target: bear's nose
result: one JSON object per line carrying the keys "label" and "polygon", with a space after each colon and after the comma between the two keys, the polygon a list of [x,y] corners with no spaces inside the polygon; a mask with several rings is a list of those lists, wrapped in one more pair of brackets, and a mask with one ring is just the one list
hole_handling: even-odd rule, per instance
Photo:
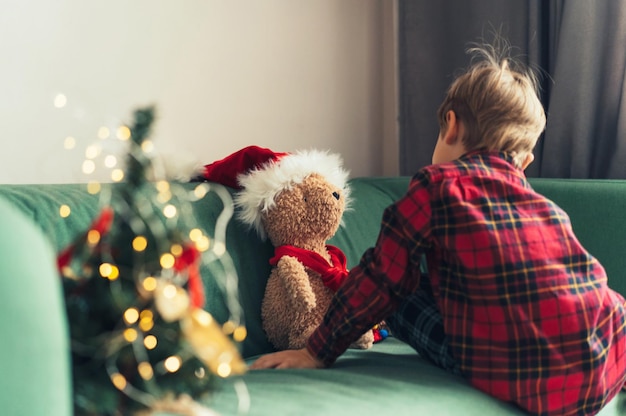
{"label": "bear's nose", "polygon": [[337,192],[333,192],[332,194],[334,198],[335,197],[338,201],[340,197],[340,194]]}

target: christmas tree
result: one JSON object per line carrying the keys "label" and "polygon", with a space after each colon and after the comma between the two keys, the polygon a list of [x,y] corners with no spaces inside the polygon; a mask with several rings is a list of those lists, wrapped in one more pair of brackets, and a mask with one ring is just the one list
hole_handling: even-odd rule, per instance
{"label": "christmas tree", "polygon": [[[188,413],[199,406],[195,400],[214,390],[218,379],[245,371],[245,366],[233,341],[242,341],[246,334],[238,316],[224,325],[218,324],[204,309],[204,293],[199,266],[208,260],[219,263],[218,272],[228,266],[228,253],[221,249],[217,255],[210,245],[224,243],[208,236],[191,221],[192,214],[187,207],[186,193],[178,190],[173,182],[147,180],[153,164],[146,149],[154,116],[154,108],[136,110],[129,131],[129,147],[123,181],[110,187],[108,201],[90,227],[59,255],[58,262],[62,278],[71,338],[75,414],[111,415],[128,414],[141,410],[158,409]],[[222,198],[226,208],[233,202]],[[229,293],[230,299],[237,294]]]}

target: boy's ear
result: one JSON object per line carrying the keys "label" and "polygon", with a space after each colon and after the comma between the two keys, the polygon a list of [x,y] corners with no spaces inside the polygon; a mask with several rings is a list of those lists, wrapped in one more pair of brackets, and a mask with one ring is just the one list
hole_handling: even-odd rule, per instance
{"label": "boy's ear", "polygon": [[534,154],[531,152],[527,154],[522,164],[522,170],[525,170],[534,160]]}
{"label": "boy's ear", "polygon": [[459,137],[459,127],[458,120],[454,111],[450,109],[446,114],[446,124],[445,131],[442,132],[442,138],[445,143],[449,145],[455,144]]}

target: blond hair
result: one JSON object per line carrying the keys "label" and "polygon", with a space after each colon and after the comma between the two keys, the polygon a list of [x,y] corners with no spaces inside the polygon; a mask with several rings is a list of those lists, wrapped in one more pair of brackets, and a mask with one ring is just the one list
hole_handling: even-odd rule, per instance
{"label": "blond hair", "polygon": [[448,89],[446,97],[437,111],[440,127],[444,132],[447,125],[446,115],[451,109],[465,128],[465,134],[462,141],[468,151],[477,150],[500,151],[511,154],[518,168],[532,151],[545,127],[546,119],[543,107],[538,97],[538,84],[536,74],[529,68],[507,56],[511,49],[501,44],[494,46],[480,46],[468,49],[468,53],[473,55],[472,63],[467,71],[455,79]]}

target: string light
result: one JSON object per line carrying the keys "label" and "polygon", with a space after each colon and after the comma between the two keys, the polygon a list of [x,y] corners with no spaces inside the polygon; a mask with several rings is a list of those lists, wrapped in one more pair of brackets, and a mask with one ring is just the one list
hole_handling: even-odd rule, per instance
{"label": "string light", "polygon": [[157,286],[157,280],[155,277],[149,276],[144,279],[142,284],[144,289],[149,292],[151,292],[155,290]]}
{"label": "string light", "polygon": [[67,98],[65,94],[59,93],[54,98],[54,106],[57,108],[61,108],[65,107],[67,103]]}
{"label": "string light", "polygon": [[90,246],[94,246],[100,241],[101,235],[99,231],[93,229],[88,231],[87,236],[87,242]]}
{"label": "string light", "polygon": [[163,209],[163,214],[168,218],[173,218],[175,217],[177,213],[177,209],[174,205],[170,204],[167,204]]}
{"label": "string light", "polygon": [[130,343],[134,342],[137,338],[138,336],[137,331],[133,328],[128,328],[124,330],[123,335],[127,342],[128,341]]}
{"label": "string light", "polygon": [[119,276],[119,270],[116,266],[109,263],[102,263],[99,267],[99,272],[102,277],[111,280],[116,280]]}
{"label": "string light", "polygon": [[94,173],[96,168],[96,167],[95,163],[91,160],[85,160],[82,165],[82,172],[88,175]]}
{"label": "string light", "polygon": [[183,249],[182,245],[178,244],[174,244],[170,247],[170,251],[173,256],[178,257],[183,253]]}
{"label": "string light", "polygon": [[98,182],[94,181],[90,181],[87,186],[87,190],[89,194],[94,195],[98,194],[101,190],[101,184]]}
{"label": "string light", "polygon": [[71,136],[67,136],[64,140],[64,148],[68,150],[74,149],[76,146],[76,140],[75,138]]}
{"label": "string light", "polygon": [[102,140],[106,139],[110,137],[110,131],[108,127],[104,126],[103,126],[99,128],[97,133],[97,137]]}
{"label": "string light", "polygon": [[59,213],[62,218],[66,218],[70,216],[71,212],[71,208],[68,205],[64,204],[62,205],[61,205],[59,209]]}
{"label": "string light", "polygon": [[110,377],[113,384],[116,388],[120,390],[124,390],[126,388],[127,384],[126,378],[121,374],[119,373],[115,373],[110,376]]}
{"label": "string light", "polygon": [[153,152],[154,150],[154,145],[152,141],[148,140],[147,140],[142,143],[141,148],[144,153],[149,154]]}
{"label": "string light", "polygon": [[230,364],[226,363],[222,363],[218,365],[217,369],[217,373],[220,377],[225,378],[229,376],[231,374],[232,370]]}
{"label": "string light", "polygon": [[105,157],[104,164],[107,168],[112,168],[116,166],[118,162],[117,161],[117,157],[114,155],[108,155]]}
{"label": "string light", "polygon": [[164,362],[164,366],[167,371],[171,373],[173,373],[179,370],[182,364],[182,359],[178,356],[169,356]]}
{"label": "string light", "polygon": [[149,380],[153,378],[154,372],[152,366],[147,362],[141,362],[138,366],[138,372],[140,375],[144,380]]}
{"label": "string light", "polygon": [[132,242],[132,246],[135,251],[140,252],[144,251],[147,247],[148,243],[147,239],[143,236],[138,236],[134,238]]}
{"label": "string light", "polygon": [[198,199],[202,199],[208,192],[210,188],[208,184],[201,184],[197,186],[196,186],[193,191],[194,196]]}
{"label": "string light", "polygon": [[158,343],[157,338],[153,335],[149,335],[144,338],[144,345],[148,350],[152,350],[156,347]]}
{"label": "string light", "polygon": [[237,342],[243,342],[247,336],[247,329],[243,326],[238,326],[233,333],[233,339]]}
{"label": "string light", "polygon": [[136,308],[132,307],[134,308],[128,308],[124,313],[124,319],[128,325],[133,324],[137,322],[139,318],[139,312]]}
{"label": "string light", "polygon": [[120,182],[123,180],[124,176],[124,171],[121,169],[114,169],[111,173],[111,179],[115,182]]}
{"label": "string light", "polygon": [[192,242],[195,242],[202,238],[204,235],[202,231],[198,228],[193,228],[189,233],[189,237]]}
{"label": "string light", "polygon": [[175,260],[174,256],[170,253],[164,253],[160,258],[160,264],[163,269],[170,269],[174,266],[175,262]]}
{"label": "string light", "polygon": [[97,158],[100,154],[102,150],[103,149],[99,146],[95,145],[91,145],[86,148],[85,153],[85,157],[88,159],[93,159]]}
{"label": "string light", "polygon": [[130,139],[131,135],[131,133],[130,129],[126,126],[119,126],[116,133],[116,137],[120,140],[126,141]]}
{"label": "string light", "polygon": [[[133,400],[149,407],[160,399],[161,394],[169,394],[166,387],[163,391],[158,384],[142,385],[141,379],[148,381],[164,373],[177,373],[190,357],[190,351],[205,365],[194,369],[196,379],[205,379],[207,371],[223,378],[246,371],[231,341],[241,342],[247,335],[245,327],[239,324],[242,314],[236,293],[236,286],[227,281],[236,277],[225,246],[225,228],[233,213],[230,193],[208,184],[199,184],[192,189],[162,180],[154,182],[143,182],[136,203],[144,203],[137,212],[130,210],[115,211],[115,222],[121,216],[135,230],[132,216],[154,213],[161,219],[177,219],[174,221],[146,222],[147,227],[141,229],[145,234],[132,237],[132,247],[135,253],[151,252],[130,257],[133,262],[147,262],[150,276],[144,270],[143,265],[138,268],[124,259],[124,281],[110,286],[110,295],[116,305],[126,305],[118,319],[126,326],[115,338],[99,337],[106,351],[112,351],[106,366],[112,384]],[[212,263],[203,263],[203,267],[215,268],[220,271],[213,274],[216,279],[224,279],[220,284],[226,293],[225,300],[232,317],[222,326],[204,310],[191,306],[191,297],[185,288],[191,272],[186,266],[181,269],[177,263],[190,242],[201,252],[212,249],[214,255],[206,256]],[[79,269],[77,258],[61,269],[65,277],[79,279],[95,275],[113,282],[120,277],[120,270],[115,263],[120,260],[115,253],[121,247],[109,247],[113,240],[106,234],[90,228],[85,234],[86,260]],[[109,152],[107,143],[99,142],[86,146],[81,168],[83,173],[90,175],[98,169],[108,168],[112,182],[120,182],[138,171],[120,169],[118,157]],[[211,189],[216,192],[224,207],[215,224],[215,237],[207,235],[200,227],[190,227],[190,205],[179,205],[202,199]],[[169,341],[161,344],[160,349],[172,348],[169,332],[171,327],[158,327],[164,322],[180,322],[181,328],[195,310],[203,323],[193,328],[192,332],[182,331],[181,338],[183,344],[178,346],[184,353],[174,350],[165,354],[172,354],[160,363],[149,362],[152,355],[147,353],[160,345],[158,334],[164,334]],[[99,140],[115,139],[140,143],[141,149],[146,155],[155,151],[151,140],[137,140],[143,129],[121,125],[116,127],[101,125],[95,133]],[[117,201],[111,197],[116,188],[104,186],[98,181],[92,180],[87,183],[87,193],[100,196],[100,200],[106,204]],[[136,303],[131,306],[124,295],[129,281],[136,283]],[[62,108],[69,102],[64,94],[59,94],[53,98],[55,107]],[[78,143],[74,136],[66,136],[63,143],[66,150],[74,149]],[[72,211],[68,204],[59,206],[59,215],[63,218],[69,217]],[[164,248],[170,252],[157,254],[161,270],[153,270],[152,257]],[[185,241],[184,234],[170,234],[168,229],[174,226],[183,233],[188,229],[189,240]],[[126,361],[128,353],[134,355],[135,367]],[[133,346],[120,348],[120,341],[130,342]],[[141,164],[144,158],[136,158]],[[115,231],[114,238],[120,235]]]}

